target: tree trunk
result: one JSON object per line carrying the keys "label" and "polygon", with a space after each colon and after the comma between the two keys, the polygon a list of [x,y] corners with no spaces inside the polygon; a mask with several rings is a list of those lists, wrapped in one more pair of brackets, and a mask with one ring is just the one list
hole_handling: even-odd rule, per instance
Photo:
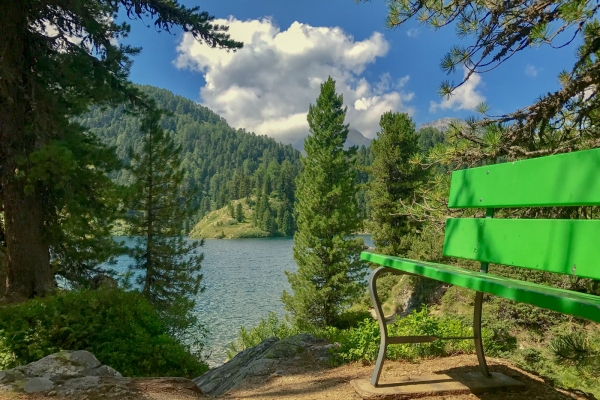
{"label": "tree trunk", "polygon": [[4,212],[7,256],[6,300],[13,302],[48,294],[54,289],[54,279],[49,262],[49,247],[45,238],[44,213],[40,193],[36,192],[37,184],[31,194],[25,194],[25,178],[16,176],[26,172],[26,163],[19,165],[17,160],[26,161],[29,154],[40,146],[38,129],[34,129],[38,108],[35,104],[36,91],[33,78],[36,62],[30,47],[27,14],[30,5],[18,0],[10,1],[0,1],[0,78],[0,197]]}
{"label": "tree trunk", "polygon": [[6,300],[13,302],[23,301],[34,296],[46,296],[54,290],[55,283],[49,260],[49,247],[45,240],[44,218],[41,199],[35,193],[25,194],[23,182],[14,179],[3,183],[3,198],[5,217],[5,238],[7,246],[7,271]]}

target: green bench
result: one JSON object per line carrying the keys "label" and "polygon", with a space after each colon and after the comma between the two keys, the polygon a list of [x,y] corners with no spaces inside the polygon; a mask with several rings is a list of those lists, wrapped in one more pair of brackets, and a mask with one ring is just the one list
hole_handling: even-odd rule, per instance
{"label": "green bench", "polygon": [[[498,208],[576,206],[600,205],[600,148],[456,171],[452,175],[448,204],[450,208],[486,208],[486,218],[451,218],[446,221],[443,255],[480,261],[480,272],[454,266],[407,259],[367,252],[361,254],[361,259],[384,266],[373,271],[369,281],[369,289],[381,331],[381,343],[375,368],[370,383],[377,387],[387,348],[389,344],[430,342],[440,339],[473,339],[481,371],[484,376],[490,376],[485,359],[481,335],[481,315],[483,294],[488,293],[519,302],[525,303],[594,321],[600,322],[600,296],[592,295],[504,277],[487,273],[489,263],[512,266],[569,275],[574,277],[600,279],[600,220],[548,219],[494,219],[494,210]],[[473,337],[441,338],[429,336],[389,337],[375,282],[382,273],[390,273],[420,276],[475,290]]]}

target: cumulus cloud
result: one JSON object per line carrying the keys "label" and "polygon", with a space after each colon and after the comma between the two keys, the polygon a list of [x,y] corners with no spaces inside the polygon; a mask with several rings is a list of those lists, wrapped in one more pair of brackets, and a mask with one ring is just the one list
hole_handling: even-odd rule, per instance
{"label": "cumulus cloud", "polygon": [[[432,101],[430,103],[430,113],[434,113],[439,109],[446,110],[444,109],[459,110],[475,110],[476,106],[485,101],[485,97],[481,93],[476,90],[481,83],[481,75],[473,73],[463,85],[454,90],[453,94],[449,97],[444,99],[439,103]],[[464,68],[464,78],[467,74],[467,70]]]}
{"label": "cumulus cloud", "polygon": [[526,75],[531,77],[535,77],[538,75],[539,71],[535,66],[531,65],[528,64],[525,69],[525,73]]}
{"label": "cumulus cloud", "polygon": [[413,38],[413,37],[417,37],[419,33],[419,30],[416,28],[411,28],[406,32],[407,36]]}
{"label": "cumulus cloud", "polygon": [[198,44],[191,35],[184,35],[178,47],[178,56],[174,62],[177,67],[195,70],[204,74],[206,84],[200,88],[202,103],[222,116],[234,127],[243,127],[258,134],[264,134],[286,142],[295,142],[309,132],[306,115],[310,103],[314,104],[320,90],[320,86],[330,75],[336,82],[336,92],[343,94],[344,102],[348,107],[346,122],[366,135],[373,138],[378,130],[380,115],[389,110],[413,113],[413,109],[405,105],[414,95],[403,90],[408,77],[395,80],[388,74],[381,75],[377,82],[370,83],[362,75],[367,66],[386,54],[389,46],[382,34],[376,32],[364,40],[357,41],[338,27],[317,27],[295,22],[286,30],[282,30],[270,19],[241,21],[232,17],[228,20],[218,20],[213,23],[229,25],[231,38],[244,42],[244,48],[233,53]]}

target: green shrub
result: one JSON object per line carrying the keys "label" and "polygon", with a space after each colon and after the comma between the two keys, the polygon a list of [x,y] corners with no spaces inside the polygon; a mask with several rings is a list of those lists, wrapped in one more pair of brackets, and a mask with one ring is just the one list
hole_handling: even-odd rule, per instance
{"label": "green shrub", "polygon": [[256,327],[247,330],[243,325],[240,329],[238,339],[229,345],[227,352],[227,356],[231,359],[238,353],[248,348],[254,347],[266,339],[271,337],[275,337],[282,339],[301,333],[299,329],[294,326],[287,317],[281,321],[274,312],[270,312],[267,318],[260,321]]}
{"label": "green shrub", "polygon": [[[301,330],[293,325],[287,317],[281,321],[273,312],[266,319],[262,319],[256,327],[248,329],[241,327],[237,341],[230,344],[227,354],[230,359],[243,350],[257,345],[269,337],[277,337],[281,339],[300,333],[308,333],[316,337],[325,338],[331,343],[337,342],[341,345],[333,350],[332,364],[339,364],[352,361],[374,361],[378,355],[380,339],[379,323],[371,317],[366,318],[359,312],[349,314],[348,319],[351,327],[344,329],[329,327],[323,329]],[[433,336],[442,337],[473,336],[472,323],[462,316],[438,316],[430,314],[429,309],[425,307],[388,325],[388,330],[391,336]],[[393,360],[413,360],[418,358],[455,355],[474,352],[473,340],[439,340],[429,343],[393,345],[388,347],[387,358]],[[503,356],[516,348],[516,339],[500,324],[484,327],[482,331],[486,354],[493,356]],[[364,318],[356,324],[355,319],[359,314]]]}
{"label": "green shrub", "polygon": [[126,376],[181,376],[191,378],[203,374],[208,368],[205,363],[190,353],[188,348],[168,335],[165,327],[152,305],[137,292],[127,292],[116,289],[103,289],[95,291],[79,291],[63,292],[48,298],[31,300],[25,303],[0,307],[0,370],[25,364],[61,350],[87,350],[93,353],[101,362],[114,368]]}
{"label": "green shrub", "polygon": [[593,398],[600,398],[600,385],[598,379],[600,372],[600,334],[597,329],[598,324],[591,324],[585,328],[576,324],[568,323],[556,326],[553,331],[554,336],[540,348],[527,348],[516,351],[511,357],[512,361],[519,367],[537,374],[543,376],[546,381],[556,386],[568,389],[573,389],[591,393]]}
{"label": "green shrub", "polygon": [[[405,336],[412,335],[445,337],[468,336],[473,336],[473,328],[462,319],[452,316],[439,317],[430,314],[428,308],[423,308],[388,325],[389,336]],[[374,361],[378,354],[380,338],[380,333],[377,321],[370,319],[365,319],[358,327],[343,331],[337,332],[341,346],[339,350],[339,355],[343,361]],[[394,360],[404,359],[411,360],[424,357],[443,356],[465,353],[470,353],[474,351],[474,345],[472,340],[451,340],[445,341],[440,340],[429,343],[392,345],[388,347],[387,358]],[[493,343],[494,332],[488,329],[483,329],[484,344]]]}

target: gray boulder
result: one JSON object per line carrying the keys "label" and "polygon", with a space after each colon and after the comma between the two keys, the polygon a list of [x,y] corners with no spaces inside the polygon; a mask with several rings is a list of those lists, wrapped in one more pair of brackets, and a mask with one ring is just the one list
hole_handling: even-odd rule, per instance
{"label": "gray boulder", "polygon": [[63,351],[45,357],[29,364],[4,371],[0,371],[0,390],[31,393],[54,391],[59,390],[64,387],[75,389],[85,386],[87,390],[99,381],[99,377],[109,377],[122,378],[121,374],[109,366],[102,365],[92,353],[85,351]]}
{"label": "gray boulder", "polygon": [[45,378],[34,377],[27,380],[24,385],[23,390],[27,393],[35,393],[47,391],[55,387],[55,383],[49,379]]}
{"label": "gray boulder", "polygon": [[99,367],[101,364],[92,353],[85,351],[63,351],[45,357],[39,360],[23,366],[14,369],[21,372],[28,377],[40,377],[51,378],[57,376],[82,376],[84,371]]}
{"label": "gray boulder", "polygon": [[193,380],[200,388],[202,392],[210,396],[220,396],[237,387],[243,382],[253,377],[269,375],[284,375],[284,365],[296,363],[300,356],[306,356],[315,362],[328,362],[329,350],[334,346],[325,341],[306,334],[300,334],[280,340],[276,337],[268,338],[258,345],[240,352],[231,360],[219,367],[210,370],[201,376]]}
{"label": "gray boulder", "polygon": [[88,400],[92,398],[127,400],[136,400],[140,398],[140,392],[151,386],[160,392],[166,391],[177,392],[184,390],[194,393],[201,394],[200,390],[192,381],[182,378],[164,378],[136,379],[123,377],[120,373],[111,367],[100,363],[93,354],[86,351],[63,351],[43,358],[30,364],[4,371],[0,371],[0,398],[4,398],[1,392],[6,391],[21,393],[38,393],[45,397],[66,398],[73,400]]}

